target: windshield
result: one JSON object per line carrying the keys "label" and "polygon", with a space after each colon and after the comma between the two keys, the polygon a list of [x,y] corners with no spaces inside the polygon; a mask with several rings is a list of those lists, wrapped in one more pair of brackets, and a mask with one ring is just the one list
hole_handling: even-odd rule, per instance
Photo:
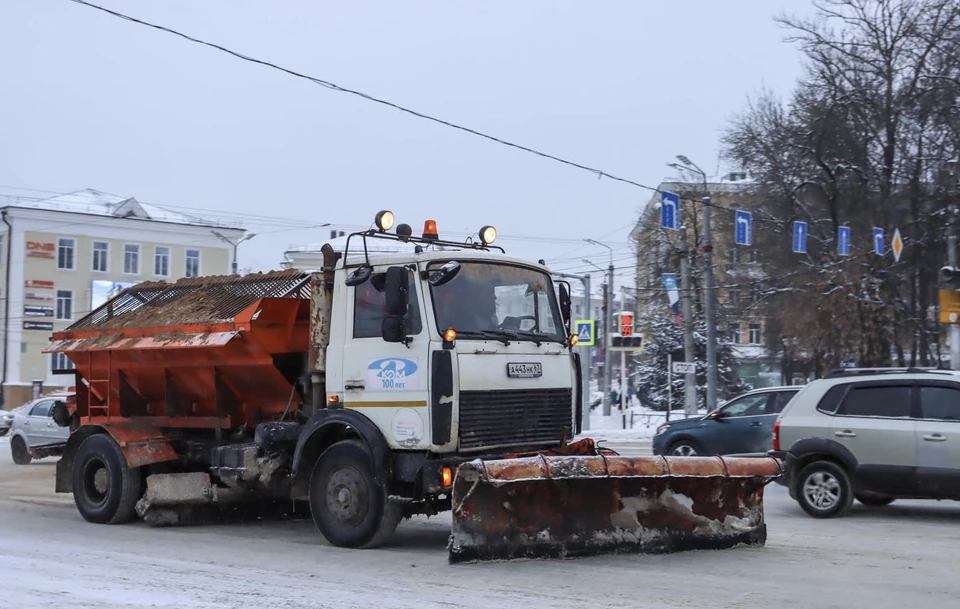
{"label": "windshield", "polygon": [[[513,265],[476,262],[461,262],[461,269],[452,280],[440,286],[431,287],[432,300],[439,332],[453,327],[460,337],[488,337],[500,340],[546,340],[564,342],[565,338],[557,301],[548,274],[532,269]],[[444,263],[438,262],[429,266],[427,270],[434,270]]]}

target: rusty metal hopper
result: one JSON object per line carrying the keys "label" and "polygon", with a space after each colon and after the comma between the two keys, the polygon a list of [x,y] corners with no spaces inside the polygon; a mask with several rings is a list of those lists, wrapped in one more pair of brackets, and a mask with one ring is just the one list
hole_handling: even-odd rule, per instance
{"label": "rusty metal hopper", "polygon": [[46,352],[62,352],[75,364],[77,376],[77,408],[81,417],[130,418],[160,427],[230,428],[254,422],[281,411],[292,401],[297,376],[302,373],[308,345],[310,275],[297,270],[242,276],[185,278],[176,282],[144,282],[127,289],[62,332],[56,332]]}
{"label": "rusty metal hopper", "polygon": [[453,527],[448,550],[450,563],[521,558],[560,558],[599,554],[647,552],[658,553],[697,549],[720,549],[743,545],[764,545],[766,538],[762,499],[764,485],[782,473],[779,460],[769,458],[571,456],[542,456],[470,462],[459,467],[453,487]]}

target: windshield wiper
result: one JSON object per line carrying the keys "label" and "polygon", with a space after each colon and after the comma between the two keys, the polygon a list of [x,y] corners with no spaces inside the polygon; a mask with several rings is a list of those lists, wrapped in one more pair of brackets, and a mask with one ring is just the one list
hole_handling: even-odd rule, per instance
{"label": "windshield wiper", "polygon": [[[509,341],[502,331],[481,330],[479,331],[467,331],[459,333],[462,336],[481,336],[487,338],[491,338],[500,342],[507,346],[511,343]],[[518,339],[520,337],[514,337]]]}

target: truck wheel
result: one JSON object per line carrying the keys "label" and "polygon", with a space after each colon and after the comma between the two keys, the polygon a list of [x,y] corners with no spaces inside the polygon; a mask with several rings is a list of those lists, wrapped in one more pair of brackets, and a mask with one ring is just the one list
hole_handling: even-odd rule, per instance
{"label": "truck wheel", "polygon": [[20,465],[26,465],[31,462],[32,458],[25,442],[21,436],[16,436],[11,439],[11,455],[15,464]]}
{"label": "truck wheel", "polygon": [[841,467],[834,463],[827,461],[815,461],[804,468],[797,477],[796,488],[797,501],[805,512],[812,516],[819,518],[826,518],[839,516],[851,506],[854,498],[852,488],[847,474]]}
{"label": "truck wheel", "polygon": [[95,434],[84,440],[78,449],[74,459],[72,475],[73,481],[73,494],[79,513],[89,522],[104,524],[116,524],[126,522],[134,518],[135,506],[142,494],[142,481],[139,470],[128,467],[119,446],[108,434]]}
{"label": "truck wheel", "polygon": [[363,442],[355,440],[345,440],[330,446],[318,459],[311,474],[309,488],[311,514],[316,525],[327,541],[338,547],[361,548],[371,548],[382,544],[392,536],[403,515],[399,503],[390,500],[386,489],[377,482],[372,466],[371,454]]}

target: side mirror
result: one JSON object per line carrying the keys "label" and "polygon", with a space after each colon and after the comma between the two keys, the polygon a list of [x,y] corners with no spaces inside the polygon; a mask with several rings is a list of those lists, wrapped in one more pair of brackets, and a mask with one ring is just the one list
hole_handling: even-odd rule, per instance
{"label": "side mirror", "polygon": [[372,268],[367,266],[362,266],[357,268],[348,275],[344,283],[349,287],[353,287],[361,285],[370,279],[372,272]]}
{"label": "side mirror", "polygon": [[406,268],[397,266],[387,268],[385,283],[385,291],[386,313],[389,316],[397,316],[402,317],[407,314],[409,299],[409,285],[408,272]]}
{"label": "side mirror", "polygon": [[559,302],[560,310],[564,325],[567,331],[569,335],[571,328],[571,301],[570,290],[566,282],[561,282],[559,285]]}
{"label": "side mirror", "polygon": [[436,270],[431,272],[428,277],[427,280],[430,285],[434,287],[442,286],[450,281],[459,273],[461,266],[459,262],[455,261],[449,261]]}
{"label": "side mirror", "polygon": [[407,340],[404,318],[399,316],[387,316],[382,321],[382,337],[385,342],[394,343],[405,343]]}
{"label": "side mirror", "polygon": [[49,415],[58,426],[64,427],[69,426],[71,415],[65,402],[57,399],[51,408]]}
{"label": "side mirror", "polygon": [[719,420],[723,418],[723,414],[720,410],[716,410],[708,414],[707,418],[715,420]]}

